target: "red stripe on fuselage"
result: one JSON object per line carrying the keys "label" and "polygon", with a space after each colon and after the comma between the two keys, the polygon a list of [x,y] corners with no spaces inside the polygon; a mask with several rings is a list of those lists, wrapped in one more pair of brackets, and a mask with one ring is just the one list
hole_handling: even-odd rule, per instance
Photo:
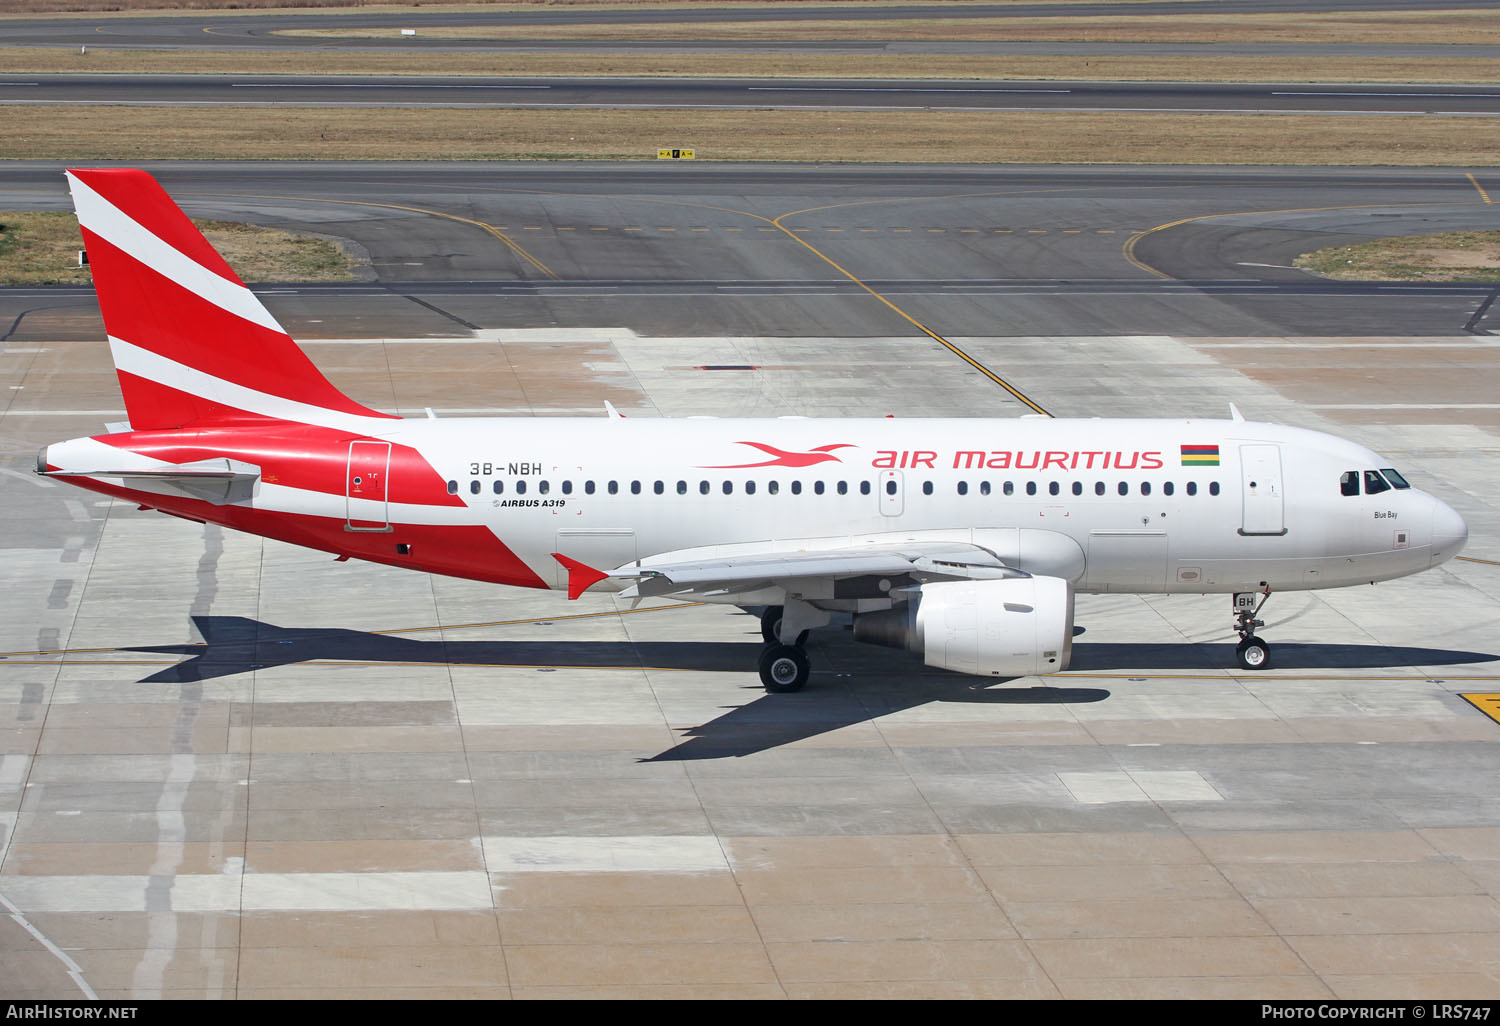
{"label": "red stripe on fuselage", "polygon": [[[346,495],[349,444],[369,437],[335,429],[279,422],[276,429],[261,427],[217,428],[163,432],[135,432],[98,436],[93,440],[176,465],[226,457],[259,466],[264,483],[340,496]],[[393,442],[386,480],[388,501],[401,504],[458,507],[466,505],[459,496],[448,494],[446,483],[416,448]]]}
{"label": "red stripe on fuselage", "polygon": [[[352,401],[330,383],[288,334],[250,322],[193,292],[85,229],[83,235],[95,276],[95,287],[109,335],[201,372],[266,394],[325,409],[363,416],[389,418]],[[143,428],[179,426],[187,421],[158,405],[147,411],[146,422],[139,422],[126,397],[132,425]]]}
{"label": "red stripe on fuselage", "polygon": [[[343,519],[229,506],[217,506],[199,500],[164,496],[82,478],[72,478],[69,483],[176,515],[327,552],[418,571],[513,586],[546,589],[551,587],[485,526],[479,525],[393,525],[392,532],[368,533],[346,531]],[[397,545],[406,545],[408,554],[398,554]]]}

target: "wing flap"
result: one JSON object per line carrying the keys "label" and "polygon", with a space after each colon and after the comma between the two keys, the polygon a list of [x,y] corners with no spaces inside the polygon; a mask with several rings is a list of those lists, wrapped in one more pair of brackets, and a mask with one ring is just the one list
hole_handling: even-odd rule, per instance
{"label": "wing flap", "polygon": [[819,590],[814,585],[830,586],[841,581],[866,577],[887,579],[886,590],[901,584],[933,580],[978,579],[1024,575],[981,546],[964,542],[932,540],[904,540],[898,543],[826,546],[693,557],[688,552],[663,554],[612,572],[610,578],[636,582],[625,593],[626,597],[680,596],[721,597],[755,592],[774,587],[798,594]]}

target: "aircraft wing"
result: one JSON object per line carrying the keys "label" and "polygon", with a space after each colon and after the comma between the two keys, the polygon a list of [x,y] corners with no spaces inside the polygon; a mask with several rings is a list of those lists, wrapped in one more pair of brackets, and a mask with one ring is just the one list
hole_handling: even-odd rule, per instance
{"label": "aircraft wing", "polygon": [[767,551],[721,554],[666,553],[614,571],[608,577],[636,582],[623,593],[624,597],[723,597],[777,587],[791,594],[820,598],[854,597],[860,578],[877,577],[889,580],[887,589],[927,581],[1000,578],[1025,575],[982,547],[971,543],[928,540],[881,544],[860,544],[837,547],[772,549]]}

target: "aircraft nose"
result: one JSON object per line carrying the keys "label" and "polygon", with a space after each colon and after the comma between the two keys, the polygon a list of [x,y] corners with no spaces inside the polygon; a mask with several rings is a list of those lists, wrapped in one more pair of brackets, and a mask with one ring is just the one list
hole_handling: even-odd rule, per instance
{"label": "aircraft nose", "polygon": [[1431,538],[1431,565],[1436,566],[1452,558],[1462,549],[1468,538],[1467,524],[1459,514],[1442,501],[1434,499],[1433,520]]}

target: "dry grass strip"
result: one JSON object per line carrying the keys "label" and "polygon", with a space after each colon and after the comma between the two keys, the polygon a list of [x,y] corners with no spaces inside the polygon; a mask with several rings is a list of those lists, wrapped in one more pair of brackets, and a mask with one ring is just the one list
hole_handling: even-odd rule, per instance
{"label": "dry grass strip", "polygon": [[[357,280],[356,263],[338,243],[323,238],[234,222],[193,219],[196,225],[245,282],[320,282]],[[77,256],[82,244],[76,216],[69,212],[30,212],[0,211],[0,284],[87,284],[92,280],[88,266],[77,267]]]}
{"label": "dry grass strip", "polygon": [[157,159],[654,159],[657,147],[694,147],[700,159],[751,161],[1026,163],[1136,163],[1492,166],[1500,149],[1500,118],[1409,116],[1153,114],[955,111],[675,111],[303,108],[218,108],[90,107],[6,107],[7,158],[123,162]]}
{"label": "dry grass strip", "polygon": [[1328,248],[1300,256],[1294,261],[1297,266],[1331,278],[1351,280],[1444,281],[1500,281],[1500,232],[1461,231],[1429,235],[1383,239],[1361,244]]}

